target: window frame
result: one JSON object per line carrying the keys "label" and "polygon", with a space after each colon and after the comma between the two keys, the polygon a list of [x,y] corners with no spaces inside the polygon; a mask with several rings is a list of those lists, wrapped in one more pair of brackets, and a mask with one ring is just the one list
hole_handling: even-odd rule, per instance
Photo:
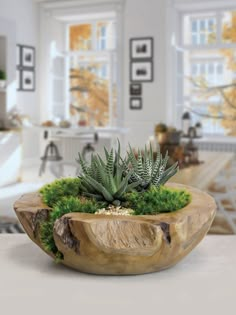
{"label": "window frame", "polygon": [[[117,39],[118,29],[115,35],[115,41],[116,39],[115,49],[111,49],[99,50],[97,44],[100,44],[100,40],[98,40],[96,35],[97,33],[97,24],[100,22],[114,22],[117,26],[117,19],[109,18],[104,18],[102,19],[87,19],[80,22],[76,21],[71,22],[66,24],[66,58],[69,58],[74,55],[78,57],[86,55],[97,56],[106,56],[107,61],[106,63],[108,66],[107,77],[113,78],[107,82],[109,82],[108,92],[109,106],[108,113],[109,111],[109,123],[105,126],[100,128],[105,128],[114,126],[116,124],[114,120],[114,116],[113,87],[113,80],[114,74],[112,65],[115,64],[117,65],[117,59],[118,59],[117,55],[119,54],[118,50],[118,46]],[[92,50],[70,51],[69,35],[69,31],[71,26],[75,25],[79,25],[90,24],[92,25]],[[116,113],[118,115],[119,98],[117,96]],[[70,74],[69,66],[70,62],[68,62],[68,66],[65,73]],[[69,87],[70,85],[69,78],[67,84]],[[117,85],[119,80],[117,76]],[[84,61],[85,65],[88,62]],[[117,75],[117,71],[115,71],[116,75]],[[117,88],[117,94],[118,92],[118,86]],[[70,78],[68,74],[67,77]]]}
{"label": "window frame", "polygon": [[[124,32],[125,0],[112,0],[112,2],[105,2],[102,0],[88,0],[88,3],[82,2],[75,0],[69,1],[63,0],[59,2],[43,2],[40,6],[40,41],[39,58],[41,66],[39,70],[40,82],[39,86],[40,94],[40,117],[39,121],[54,120],[55,116],[53,115],[55,104],[52,96],[53,74],[51,68],[56,54],[65,57],[66,54],[65,48],[67,40],[66,37],[66,24],[75,20],[77,16],[99,15],[102,16],[106,13],[111,14],[116,16],[116,29],[117,57],[116,61],[117,65],[115,70],[117,79],[117,100],[116,115],[112,123],[112,127],[122,127],[123,125],[125,114],[124,107],[122,106],[125,97],[124,94],[125,87],[124,74],[125,73],[124,68],[125,61],[123,48],[125,39]],[[65,89],[67,101],[61,100],[64,105],[63,110],[60,114],[64,119],[69,119],[70,114],[68,92],[69,86],[66,86],[67,81],[65,84]],[[57,51],[52,53],[51,46],[55,41],[57,45]],[[68,60],[65,58],[65,64],[64,68],[68,67]],[[54,31],[55,25],[59,31],[56,35]]]}
{"label": "window frame", "polygon": [[[175,29],[174,33],[175,37],[175,41],[172,46],[173,50],[173,57],[174,64],[176,71],[176,79],[173,85],[174,94],[173,98],[174,102],[174,124],[181,128],[181,123],[180,116],[179,112],[181,111],[181,116],[184,111],[185,105],[185,100],[184,93],[182,93],[182,98],[183,104],[180,104],[177,99],[178,91],[181,88],[183,92],[184,80],[180,80],[180,76],[183,78],[184,74],[180,74],[178,63],[178,57],[176,56],[176,52],[180,52],[202,50],[202,51],[207,50],[230,49],[236,49],[236,43],[227,43],[222,41],[222,24],[223,18],[222,13],[229,11],[236,11],[236,6],[230,7],[225,6],[224,8],[215,8],[211,7],[207,9],[179,10],[175,9],[175,23],[172,24],[175,25]],[[184,35],[183,31],[184,23],[184,17],[187,15],[201,14],[202,13],[205,15],[206,19],[209,12],[209,17],[212,17],[211,13],[214,13],[216,20],[216,39],[215,43],[203,44],[196,44],[196,45],[184,43]],[[190,35],[191,33],[191,27],[190,29]],[[216,136],[219,133],[215,133]],[[211,59],[208,60],[211,61]]]}

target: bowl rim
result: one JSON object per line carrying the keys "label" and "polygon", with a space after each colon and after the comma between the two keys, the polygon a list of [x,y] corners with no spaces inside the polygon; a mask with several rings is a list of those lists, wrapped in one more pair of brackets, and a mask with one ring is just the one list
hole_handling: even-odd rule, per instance
{"label": "bowl rim", "polygon": [[[191,200],[185,207],[171,212],[167,212],[159,213],[152,215],[116,215],[96,214],[77,212],[73,212],[66,214],[61,217],[70,217],[74,219],[77,217],[81,219],[94,219],[98,220],[102,219],[111,220],[148,220],[146,221],[155,220],[166,220],[168,217],[172,220],[177,220],[185,214],[190,213],[197,211],[206,212],[211,211],[216,209],[216,204],[214,198],[207,193],[196,188],[191,186],[171,182],[166,184],[165,186],[175,189],[184,189],[191,194]],[[47,210],[52,211],[52,208],[48,206],[42,201],[42,196],[38,191],[33,193],[25,194],[20,197],[14,204],[14,209],[16,213],[26,210],[30,210],[36,212],[47,209]],[[32,203],[32,205],[30,201],[31,199],[35,199]]]}

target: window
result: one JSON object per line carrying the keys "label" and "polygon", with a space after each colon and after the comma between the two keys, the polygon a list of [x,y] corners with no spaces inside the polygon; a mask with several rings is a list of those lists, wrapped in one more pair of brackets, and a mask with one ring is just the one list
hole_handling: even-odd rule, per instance
{"label": "window", "polygon": [[205,79],[209,86],[215,86],[218,84],[223,84],[223,70],[224,64],[223,60],[220,59],[215,61],[214,60],[210,61],[206,60],[195,61],[193,58],[190,62],[191,64],[191,76],[193,79],[197,79],[200,77],[206,78]]}
{"label": "window", "polygon": [[104,127],[112,124],[116,114],[116,63],[116,33],[115,20],[92,21],[89,23],[73,25],[69,25],[69,48],[70,88],[70,97],[71,115],[76,117],[80,115],[85,120],[87,125],[99,126]]}
{"label": "window", "polygon": [[82,24],[78,25],[74,25],[70,27],[70,36],[69,34],[70,42],[70,50],[73,51],[87,51],[92,49],[92,25],[90,24]]}
{"label": "window", "polygon": [[[236,10],[234,11],[224,11],[182,14],[181,19],[182,29],[179,39],[177,50],[178,78],[177,82],[179,91],[177,93],[177,112],[180,113],[186,110],[186,108],[192,112],[193,124],[200,120],[203,122],[204,133],[221,134],[229,133],[235,128],[236,120],[232,119],[236,116],[236,95],[235,91],[236,67]],[[180,122],[181,113],[178,118]]]}
{"label": "window", "polygon": [[194,45],[200,45],[210,43],[214,43],[215,41],[214,30],[215,32],[215,26],[216,22],[214,18],[194,18],[192,19],[191,20],[191,43]]}

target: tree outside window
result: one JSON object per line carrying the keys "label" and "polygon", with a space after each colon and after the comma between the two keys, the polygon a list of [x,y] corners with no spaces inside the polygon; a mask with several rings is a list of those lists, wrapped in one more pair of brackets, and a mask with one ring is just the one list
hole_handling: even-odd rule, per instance
{"label": "tree outside window", "polygon": [[185,106],[192,111],[193,122],[197,122],[198,120],[202,120],[205,133],[216,133],[236,135],[236,11],[224,11],[220,12],[212,12],[188,14],[184,16],[183,21],[182,48],[183,52],[183,99]]}
{"label": "tree outside window", "polygon": [[83,122],[87,125],[99,126],[104,127],[110,125],[116,114],[116,103],[117,99],[116,92],[116,73],[115,69],[116,65],[115,36],[115,22],[110,21],[99,21],[83,24],[70,26],[69,33],[70,61],[70,82],[71,102],[70,106],[71,110],[71,115],[75,117],[79,116],[83,118]]}

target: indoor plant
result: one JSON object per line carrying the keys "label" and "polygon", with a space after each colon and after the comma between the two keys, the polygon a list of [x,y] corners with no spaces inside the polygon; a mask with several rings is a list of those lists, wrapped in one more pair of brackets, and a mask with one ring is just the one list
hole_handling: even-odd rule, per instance
{"label": "indoor plant", "polygon": [[82,171],[80,177],[76,178],[61,179],[43,187],[40,192],[26,195],[16,202],[14,207],[18,217],[30,238],[52,257],[70,267],[86,272],[100,274],[138,274],[156,271],[172,266],[191,251],[200,241],[209,229],[215,214],[215,202],[210,196],[193,188],[175,184],[165,184],[168,179],[177,172],[178,168],[176,164],[166,169],[168,159],[167,155],[163,158],[159,150],[154,161],[152,150],[145,149],[143,156],[140,150],[136,159],[131,147],[123,160],[120,154],[120,149],[118,145],[118,150],[108,152],[105,148],[105,160],[98,155],[92,156],[90,164],[86,163],[79,154],[79,161]]}
{"label": "indoor plant", "polygon": [[157,141],[159,144],[163,144],[168,143],[168,129],[167,125],[163,123],[160,123],[155,126],[155,133],[157,140]]}
{"label": "indoor plant", "polygon": [[0,88],[3,89],[6,87],[6,75],[5,71],[4,71],[0,69]]}
{"label": "indoor plant", "polygon": [[174,127],[168,127],[168,143],[170,144],[179,145],[180,143],[182,131],[178,130]]}
{"label": "indoor plant", "polygon": [[182,132],[174,127],[168,126],[162,123],[160,123],[155,126],[155,133],[157,141],[160,145],[165,144],[179,144],[180,142],[181,134]]}

